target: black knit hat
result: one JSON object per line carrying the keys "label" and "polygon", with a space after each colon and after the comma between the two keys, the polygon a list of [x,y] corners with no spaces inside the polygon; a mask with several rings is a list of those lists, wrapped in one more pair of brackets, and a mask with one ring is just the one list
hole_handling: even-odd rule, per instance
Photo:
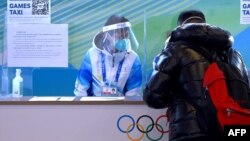
{"label": "black knit hat", "polygon": [[112,15],[112,17],[111,15],[105,24],[105,26],[106,26],[119,23],[128,22],[129,20],[123,16],[116,15]]}
{"label": "black knit hat", "polygon": [[187,23],[193,23],[191,22],[198,23],[205,23],[206,21],[205,17],[203,13],[204,12],[202,12],[198,10],[189,10],[181,12],[179,16],[177,21],[177,25],[181,25]]}

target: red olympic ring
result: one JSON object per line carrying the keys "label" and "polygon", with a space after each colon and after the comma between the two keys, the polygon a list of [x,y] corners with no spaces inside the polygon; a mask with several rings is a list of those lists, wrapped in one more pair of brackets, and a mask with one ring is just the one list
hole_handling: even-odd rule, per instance
{"label": "red olympic ring", "polygon": [[[169,120],[167,115],[162,115],[158,117],[156,121],[156,125],[160,125],[158,123],[161,118],[166,117],[167,119],[167,125],[169,122]],[[170,130],[163,131],[162,128],[160,130],[158,126],[156,126],[156,128],[159,132],[164,133],[168,133],[169,131]]]}

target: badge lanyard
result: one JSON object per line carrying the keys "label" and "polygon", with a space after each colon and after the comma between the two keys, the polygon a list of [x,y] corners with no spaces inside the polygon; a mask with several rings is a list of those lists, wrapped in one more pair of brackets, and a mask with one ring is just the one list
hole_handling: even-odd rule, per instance
{"label": "badge lanyard", "polygon": [[[107,84],[106,73],[105,58],[104,54],[102,52],[101,54],[101,58],[102,68],[102,72],[103,80],[105,83],[106,84]],[[119,63],[115,78],[115,82],[118,82],[119,77],[121,72],[122,66],[124,62],[125,58],[125,55],[124,57]]]}

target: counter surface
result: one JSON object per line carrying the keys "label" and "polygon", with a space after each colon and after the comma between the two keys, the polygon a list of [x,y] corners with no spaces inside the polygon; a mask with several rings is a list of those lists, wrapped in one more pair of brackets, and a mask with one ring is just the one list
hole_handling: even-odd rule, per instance
{"label": "counter surface", "polygon": [[22,97],[18,98],[10,97],[1,97],[0,100],[0,105],[143,105],[144,103],[142,99],[143,98],[139,96],[133,97],[56,97],[52,96],[50,97],[39,97],[33,96],[35,97]]}

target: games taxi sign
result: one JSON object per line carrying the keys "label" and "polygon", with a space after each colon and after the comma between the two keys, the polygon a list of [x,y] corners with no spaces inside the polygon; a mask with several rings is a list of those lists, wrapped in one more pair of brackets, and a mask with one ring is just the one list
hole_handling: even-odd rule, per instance
{"label": "games taxi sign", "polygon": [[243,24],[250,24],[250,0],[241,0],[240,3],[240,23]]}
{"label": "games taxi sign", "polygon": [[50,0],[7,0],[7,22],[8,24],[19,23],[31,24],[42,23],[46,23],[46,24],[50,23],[50,16],[51,12],[50,7]]}

